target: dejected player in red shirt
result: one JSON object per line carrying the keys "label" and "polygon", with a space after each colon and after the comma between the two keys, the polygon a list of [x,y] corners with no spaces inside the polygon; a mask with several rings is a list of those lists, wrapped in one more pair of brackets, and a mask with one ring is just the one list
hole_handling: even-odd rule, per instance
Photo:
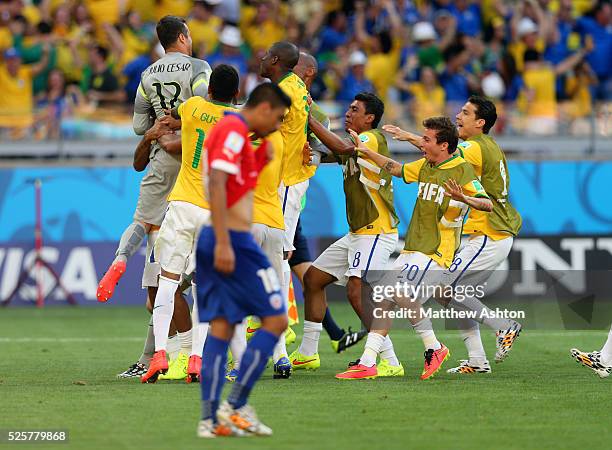
{"label": "dejected player in red shirt", "polygon": [[[202,228],[196,251],[196,279],[199,320],[211,323],[202,358],[201,384],[202,402],[202,418],[198,426],[198,437],[208,437],[252,434],[269,436],[273,431],[258,420],[254,410],[247,402],[250,392],[264,370],[279,336],[287,329],[287,315],[276,273],[251,234],[253,206],[253,192],[259,173],[268,161],[268,143],[264,141],[257,151],[253,150],[249,138],[250,132],[260,139],[277,130],[291,101],[278,86],[266,82],[253,90],[241,113],[226,113],[211,132],[205,143],[208,162],[204,180],[211,211],[212,225]],[[249,342],[243,356],[237,379],[227,400],[219,405],[224,382],[228,346],[236,325],[250,314],[261,318],[262,325]]]}

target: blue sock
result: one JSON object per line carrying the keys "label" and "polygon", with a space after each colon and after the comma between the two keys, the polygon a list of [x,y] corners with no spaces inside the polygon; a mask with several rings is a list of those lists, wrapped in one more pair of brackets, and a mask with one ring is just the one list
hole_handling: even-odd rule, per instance
{"label": "blue sock", "polygon": [[324,318],[322,323],[323,327],[329,336],[331,340],[337,341],[341,339],[344,334],[344,330],[340,328],[334,320],[329,309],[327,307]]}
{"label": "blue sock", "polygon": [[278,340],[278,337],[264,329],[259,329],[249,342],[244,353],[241,361],[239,373],[236,381],[228,398],[228,401],[236,410],[246,404],[251,391],[253,387],[265,369],[268,361]]}
{"label": "blue sock", "polygon": [[216,413],[218,408],[225,379],[225,372],[227,360],[227,350],[229,345],[229,341],[224,341],[209,334],[206,340],[202,356],[202,367],[200,377],[200,382],[202,401],[202,419],[212,419],[216,424]]}

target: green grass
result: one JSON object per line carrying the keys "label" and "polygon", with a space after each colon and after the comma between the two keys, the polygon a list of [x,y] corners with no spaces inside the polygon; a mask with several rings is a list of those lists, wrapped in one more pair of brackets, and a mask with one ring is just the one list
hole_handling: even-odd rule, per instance
{"label": "green grass", "polygon": [[[327,337],[321,337],[322,368],[314,373],[297,372],[290,380],[273,380],[268,370],[251,398],[261,418],[275,430],[273,438],[225,439],[203,442],[194,436],[199,410],[199,385],[163,382],[142,386],[138,380],[119,380],[114,377],[139,356],[148,317],[144,310],[133,308],[60,308],[37,309],[0,309],[0,429],[19,428],[69,429],[71,442],[60,446],[37,445],[30,448],[115,449],[305,449],[512,449],[611,448],[610,405],[612,398],[612,380],[602,380],[570,360],[568,349],[574,346],[590,350],[602,346],[606,332],[524,331],[508,361],[494,367],[494,374],[458,377],[443,373],[427,383],[417,380],[422,366],[422,345],[410,330],[398,330],[392,334],[396,350],[406,369],[406,377],[342,383],[332,377],[360,354],[361,344],[342,355],[333,355]],[[451,364],[465,354],[461,339],[456,332],[439,332],[439,336],[451,350]],[[334,305],[333,310],[340,324],[357,323],[345,305]],[[483,331],[489,356],[493,357],[494,343],[492,334]]]}

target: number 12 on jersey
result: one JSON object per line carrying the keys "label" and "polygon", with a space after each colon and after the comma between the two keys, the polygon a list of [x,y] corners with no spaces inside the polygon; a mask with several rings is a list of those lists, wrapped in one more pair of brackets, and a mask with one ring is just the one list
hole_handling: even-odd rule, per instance
{"label": "number 12 on jersey", "polygon": [[[167,82],[163,84],[165,86],[171,86],[174,88],[174,92],[173,96],[170,100],[169,105],[170,109],[174,108],[179,97],[181,93],[181,87],[179,83],[175,82]],[[168,104],[167,106],[166,99],[162,93],[162,83],[157,82],[151,84],[156,88],[156,92],[160,100],[161,107],[164,109],[168,109]]]}

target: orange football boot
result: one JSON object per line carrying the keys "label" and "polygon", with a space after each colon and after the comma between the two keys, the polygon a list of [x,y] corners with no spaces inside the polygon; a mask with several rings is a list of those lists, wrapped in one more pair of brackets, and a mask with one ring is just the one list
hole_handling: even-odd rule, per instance
{"label": "orange football boot", "polygon": [[189,359],[188,365],[186,383],[196,382],[200,382],[200,376],[202,364],[202,357],[195,355],[191,355]]}
{"label": "orange football boot", "polygon": [[437,350],[429,349],[423,354],[425,358],[423,371],[420,377],[421,380],[425,380],[433,377],[440,369],[444,361],[449,357],[450,353],[448,348],[443,344],[441,344],[441,348]]}
{"label": "orange football boot", "polygon": [[117,261],[111,265],[99,283],[97,291],[97,300],[100,302],[107,302],[112,296],[116,286],[122,276],[126,270],[126,261]]}
{"label": "orange football boot", "polygon": [[149,367],[147,371],[141,378],[141,383],[155,383],[157,379],[160,374],[166,374],[168,370],[168,365],[167,354],[165,350],[161,350],[156,352],[151,360]]}
{"label": "orange football boot", "polygon": [[344,380],[357,379],[375,379],[378,375],[376,363],[371,367],[360,364],[360,360],[349,363],[347,370],[334,376],[335,378]]}

